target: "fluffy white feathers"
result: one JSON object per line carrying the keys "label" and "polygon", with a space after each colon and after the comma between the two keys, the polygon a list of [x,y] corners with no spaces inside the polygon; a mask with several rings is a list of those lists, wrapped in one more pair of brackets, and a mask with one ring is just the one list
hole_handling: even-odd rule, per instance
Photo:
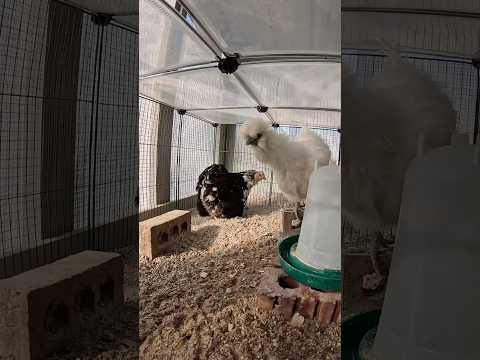
{"label": "fluffy white feathers", "polygon": [[273,169],[273,175],[280,189],[290,201],[298,202],[306,199],[309,177],[314,168],[315,161],[318,160],[320,165],[328,165],[331,155],[327,144],[317,135],[310,130],[303,128],[300,135],[293,139],[284,134],[276,133],[268,123],[257,119],[253,119],[243,124],[240,130],[241,135],[244,139],[252,148],[257,159],[262,162],[270,165]]}
{"label": "fluffy white feathers", "polygon": [[342,124],[344,136],[342,140],[342,213],[359,228],[378,230],[386,226],[395,225],[399,214],[404,175],[411,160],[416,156],[419,134],[423,133],[425,149],[448,145],[455,127],[456,115],[449,100],[427,76],[416,69],[414,65],[402,62],[398,48],[389,50],[384,66],[384,72],[369,80],[363,88],[344,71],[342,90]]}

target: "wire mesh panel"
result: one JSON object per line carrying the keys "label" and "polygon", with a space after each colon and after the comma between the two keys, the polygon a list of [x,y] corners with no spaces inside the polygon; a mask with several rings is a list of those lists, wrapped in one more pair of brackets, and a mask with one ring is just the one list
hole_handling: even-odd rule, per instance
{"label": "wire mesh panel", "polygon": [[216,143],[216,129],[212,124],[187,114],[181,115],[172,108],[140,95],[139,119],[140,165],[139,177],[140,185],[140,205],[141,219],[157,215],[175,208],[191,208],[195,206],[195,190],[198,177],[203,170],[214,162]]}
{"label": "wire mesh panel", "polygon": [[[239,124],[223,124],[215,127],[210,123],[188,115],[180,115],[173,109],[141,95],[140,100],[140,174],[140,203],[141,219],[152,217],[175,208],[187,209],[195,207],[196,185],[200,173],[207,167],[215,162],[224,164],[229,171],[236,172],[247,170],[263,171],[267,179],[255,186],[250,193],[247,206],[272,207],[285,206],[287,202],[275,182],[271,167],[258,161],[251,149],[247,147],[239,132]],[[331,149],[333,161],[338,161],[340,153],[340,134],[337,129],[329,129],[310,127],[316,133],[321,136]],[[276,130],[293,137],[297,136],[301,128],[297,126],[281,126]],[[159,188],[170,193],[159,202],[158,194]]]}
{"label": "wire mesh panel", "polygon": [[[0,3],[0,218],[0,279],[85,249],[114,249],[136,240],[136,215],[135,199],[137,188],[136,172],[138,131],[136,127],[138,70],[137,36],[135,32],[112,25],[101,26],[82,10],[58,1],[15,1],[7,0]],[[125,219],[131,219],[127,230]]]}
{"label": "wire mesh panel", "polygon": [[199,175],[203,170],[214,162],[213,156],[215,147],[214,140],[214,133],[215,129],[211,124],[188,115],[179,115],[176,112],[173,123],[179,126],[177,128],[179,132],[180,140],[177,144],[178,156],[178,165],[172,161],[172,181],[177,183],[176,195],[172,190],[171,198],[177,200],[193,196],[196,192],[195,189]]}
{"label": "wire mesh panel", "polygon": [[[461,59],[456,60],[441,58],[422,58],[418,57],[407,57],[405,60],[413,64],[421,71],[429,75],[431,78],[450,99],[457,114],[457,132],[473,136],[476,117],[477,89],[479,85],[477,79],[477,71],[471,63]],[[347,73],[356,75],[361,86],[377,73],[381,73],[383,69],[384,57],[382,56],[367,54],[344,54],[342,57],[342,64]]]}
{"label": "wire mesh panel", "polygon": [[[403,59],[413,64],[422,72],[428,74],[430,77],[449,98],[456,112],[456,131],[463,134],[468,134],[472,142],[475,129],[475,124],[478,120],[476,112],[477,94],[479,85],[477,77],[477,71],[471,63],[462,59],[444,58],[440,57],[411,55]],[[369,54],[360,50],[350,53],[341,55],[344,74],[354,74],[361,87],[374,75],[383,72],[384,56]],[[369,242],[375,237],[376,233],[360,231],[344,221],[342,235],[345,252],[362,252],[366,250]],[[395,229],[386,229],[383,236],[388,239],[394,239]]]}

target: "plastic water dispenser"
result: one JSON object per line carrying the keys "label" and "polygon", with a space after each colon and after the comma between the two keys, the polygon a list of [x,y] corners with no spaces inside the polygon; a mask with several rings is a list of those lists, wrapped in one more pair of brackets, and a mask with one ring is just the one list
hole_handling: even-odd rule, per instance
{"label": "plastic water dispenser", "polygon": [[316,166],[310,177],[304,216],[299,236],[293,236],[281,241],[279,245],[279,259],[283,268],[287,273],[298,281],[315,289],[327,291],[340,291],[341,287],[341,180],[340,167],[332,163],[330,165],[320,167]]}
{"label": "plastic water dispenser", "polygon": [[318,269],[322,269],[341,270],[341,188],[340,167],[332,163],[327,166],[317,167],[310,177],[304,217],[296,251],[296,256],[305,264]]}
{"label": "plastic water dispenser", "polygon": [[480,188],[479,146],[467,145],[464,141],[453,141],[452,145],[433,150],[414,159],[405,176],[402,204],[394,253],[382,312],[373,347],[367,358],[381,360],[450,360],[454,359],[471,360],[480,359],[480,348],[478,338],[480,331],[480,321],[477,315],[480,302]]}

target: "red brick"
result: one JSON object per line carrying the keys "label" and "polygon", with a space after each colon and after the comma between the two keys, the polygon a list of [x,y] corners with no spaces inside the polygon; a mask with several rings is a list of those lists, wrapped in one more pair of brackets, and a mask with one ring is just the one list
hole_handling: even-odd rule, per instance
{"label": "red brick", "polygon": [[316,299],[312,298],[300,298],[298,302],[297,301],[296,311],[305,318],[308,319],[313,319],[317,305],[317,303]]}
{"label": "red brick", "polygon": [[273,310],[275,299],[262,294],[257,294],[256,299],[256,304],[258,309],[265,311],[269,311]]}
{"label": "red brick", "polygon": [[[325,292],[314,290],[304,285],[300,284],[295,280],[287,276],[281,269],[273,268],[266,268],[261,281],[257,289],[257,295],[256,302],[259,309],[265,311],[271,311],[273,308],[289,320],[292,316],[294,312],[298,312],[303,317],[307,319],[317,319],[324,327],[333,321],[340,321],[341,293]],[[320,309],[320,303],[324,305]]]}
{"label": "red brick", "polygon": [[318,309],[316,317],[317,320],[322,327],[326,326],[332,322],[333,315],[335,310],[336,304],[335,302],[320,302],[318,306]]}
{"label": "red brick", "polygon": [[280,297],[278,300],[278,304],[276,308],[280,313],[282,315],[287,319],[290,319],[292,316],[295,308],[296,298]]}
{"label": "red brick", "polygon": [[281,212],[281,232],[285,234],[289,233],[293,234],[299,232],[299,229],[296,229],[292,228],[292,221],[297,218],[296,217],[294,212],[293,209],[282,209]]}

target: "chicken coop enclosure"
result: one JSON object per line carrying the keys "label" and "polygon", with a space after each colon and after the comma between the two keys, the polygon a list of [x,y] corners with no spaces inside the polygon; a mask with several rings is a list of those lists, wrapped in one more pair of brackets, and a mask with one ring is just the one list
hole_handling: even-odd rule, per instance
{"label": "chicken coop enclosure", "polygon": [[[197,194],[195,189],[200,173],[213,163],[223,164],[230,172],[238,172],[251,169],[265,172],[266,180],[255,186],[249,196],[247,206],[267,208],[277,208],[288,204],[278,189],[270,167],[258,161],[239,136],[239,124],[220,124],[189,114],[180,114],[173,108],[148,98],[140,96],[139,100],[140,118],[139,132],[140,156],[140,169],[139,178],[141,219],[147,219],[175,208],[182,209],[190,209],[195,207]],[[338,163],[340,152],[340,134],[337,128],[317,127],[313,124],[304,124],[323,138],[332,151],[332,159]],[[297,125],[280,125],[276,131],[295,138],[301,128]]]}
{"label": "chicken coop enclosure", "polygon": [[263,171],[267,178],[252,189],[247,202],[247,207],[276,208],[285,205],[286,201],[277,186],[270,167],[259,162],[239,134],[240,125],[250,119],[261,119],[271,124],[276,132],[295,137],[302,126],[310,128],[330,146],[333,161],[340,162],[341,103],[340,98],[340,9],[335,1],[300,1],[282,8],[267,2],[140,0],[140,75],[139,124],[140,162],[139,166],[140,218],[144,220],[175,208],[190,209],[196,206],[196,183],[201,172],[213,163],[223,164],[231,172],[250,170]]}
{"label": "chicken coop enclosure", "polygon": [[[456,132],[468,136],[470,143],[478,142],[480,83],[479,69],[480,47],[480,5],[473,1],[419,1],[415,0],[403,1],[371,1],[347,0],[342,2],[342,74],[354,75],[361,85],[383,70],[385,54],[378,41],[383,40],[400,47],[402,58],[430,77],[441,91],[447,95],[456,113]],[[343,237],[345,253],[366,251],[374,233],[361,231],[344,222]],[[394,239],[395,229],[386,229],[386,236]]]}
{"label": "chicken coop enclosure", "polygon": [[138,209],[136,205],[138,182],[137,170],[138,166],[138,29],[130,13],[138,13],[136,2],[123,2],[124,10],[119,16],[106,4],[95,4],[90,1],[27,0],[23,1],[5,0],[0,3],[0,112],[0,278],[5,278],[83,250],[110,250],[137,243]]}

